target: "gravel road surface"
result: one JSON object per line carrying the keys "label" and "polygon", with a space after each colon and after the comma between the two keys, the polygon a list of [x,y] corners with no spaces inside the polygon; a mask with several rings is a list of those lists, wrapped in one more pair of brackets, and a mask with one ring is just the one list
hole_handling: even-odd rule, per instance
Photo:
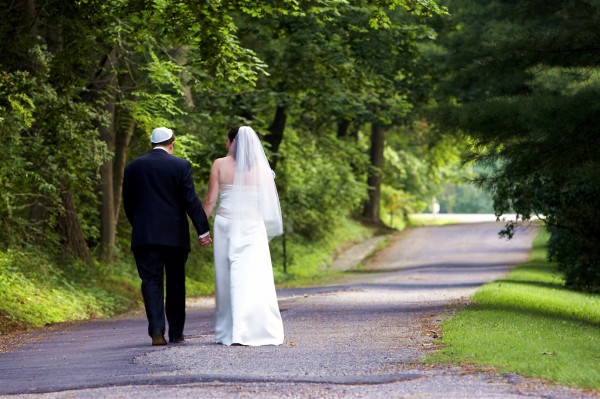
{"label": "gravel road surface", "polygon": [[371,258],[364,269],[347,272],[337,286],[280,290],[279,295],[286,336],[285,344],[277,347],[226,347],[212,343],[214,302],[211,297],[189,300],[185,343],[152,348],[145,333],[146,324],[143,314],[138,312],[111,319],[55,326],[41,331],[19,335],[20,346],[0,354],[0,397],[41,398],[129,398],[150,397],[181,398],[567,398],[600,398],[600,394],[562,387],[512,374],[498,374],[491,370],[422,364],[418,361],[434,349],[439,323],[466,303],[470,295],[483,283],[501,277],[515,264],[527,260],[535,229],[523,228],[512,241],[500,240],[496,234],[502,225],[497,223],[473,223],[458,225],[412,229],[395,235],[388,246]]}

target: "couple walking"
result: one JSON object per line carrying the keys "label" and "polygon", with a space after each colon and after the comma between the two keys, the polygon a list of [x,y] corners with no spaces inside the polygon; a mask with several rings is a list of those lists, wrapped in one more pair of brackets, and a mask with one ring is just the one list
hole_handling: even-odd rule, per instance
{"label": "couple walking", "polygon": [[[190,250],[188,215],[198,235],[199,244],[206,247],[213,243],[210,234],[208,220],[219,197],[219,204],[214,221],[214,257],[216,296],[215,338],[217,343],[228,345],[280,345],[283,341],[283,328],[275,291],[268,240],[283,233],[280,207],[273,175],[259,139],[252,128],[244,126],[230,129],[226,137],[227,156],[214,161],[211,171],[208,192],[202,205],[195,191],[190,162],[173,155],[175,137],[171,129],[155,128],[151,136],[152,150],[126,166],[123,183],[123,200],[125,212],[132,227],[131,246],[142,283],[142,290],[152,345],[165,345],[166,317],[169,341],[175,343],[184,342],[185,304],[185,266]],[[163,294],[166,273],[166,300]]]}

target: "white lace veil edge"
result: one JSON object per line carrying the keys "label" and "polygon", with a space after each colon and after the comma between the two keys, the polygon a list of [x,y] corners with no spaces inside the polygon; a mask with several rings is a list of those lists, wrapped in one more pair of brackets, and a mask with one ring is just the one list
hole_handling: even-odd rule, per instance
{"label": "white lace veil edge", "polygon": [[251,127],[243,126],[239,128],[231,151],[236,161],[236,167],[233,188],[233,213],[236,220],[240,220],[260,216],[264,222],[268,238],[270,239],[283,233],[283,227],[281,210],[273,174],[260,141],[255,131]]}

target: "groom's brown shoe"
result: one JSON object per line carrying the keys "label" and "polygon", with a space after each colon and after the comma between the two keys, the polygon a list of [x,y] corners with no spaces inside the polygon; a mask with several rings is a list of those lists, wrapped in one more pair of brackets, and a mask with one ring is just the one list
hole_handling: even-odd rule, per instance
{"label": "groom's brown shoe", "polygon": [[169,341],[171,343],[181,343],[185,342],[184,336],[179,336],[181,337],[174,338],[170,338]]}
{"label": "groom's brown shoe", "polygon": [[160,335],[154,335],[150,338],[152,338],[152,346],[158,346],[167,345],[167,341],[165,339],[163,335],[159,334]]}

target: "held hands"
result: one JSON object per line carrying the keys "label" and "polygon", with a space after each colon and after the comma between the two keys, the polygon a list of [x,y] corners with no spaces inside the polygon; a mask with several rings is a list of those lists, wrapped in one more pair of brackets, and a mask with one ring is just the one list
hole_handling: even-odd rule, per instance
{"label": "held hands", "polygon": [[205,247],[209,246],[212,242],[212,240],[209,233],[207,235],[201,238],[199,236],[198,240],[199,244],[204,247]]}

